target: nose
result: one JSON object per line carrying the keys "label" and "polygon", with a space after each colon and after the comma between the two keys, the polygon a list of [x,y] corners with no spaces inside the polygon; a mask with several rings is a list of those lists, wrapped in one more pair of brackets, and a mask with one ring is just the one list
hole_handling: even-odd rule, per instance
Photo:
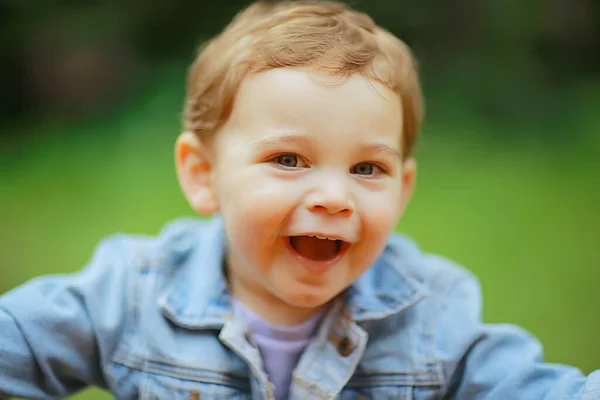
{"label": "nose", "polygon": [[355,205],[350,192],[343,179],[333,179],[329,178],[321,179],[312,192],[307,195],[306,200],[307,207],[310,211],[317,212],[321,212],[329,214],[344,214],[351,215],[355,210]]}

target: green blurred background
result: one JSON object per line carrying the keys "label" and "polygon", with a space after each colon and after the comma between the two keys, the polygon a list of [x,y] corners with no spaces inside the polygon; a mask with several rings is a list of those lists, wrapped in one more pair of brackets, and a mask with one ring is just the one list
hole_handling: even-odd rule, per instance
{"label": "green blurred background", "polygon": [[[589,0],[454,0],[448,1],[366,0],[351,2],[411,45],[420,62],[428,110],[417,155],[420,166],[417,194],[397,229],[414,237],[426,251],[442,254],[468,267],[480,277],[485,296],[485,321],[518,323],[543,340],[547,361],[573,364],[587,373],[600,366],[599,315],[600,251],[600,81],[600,2]],[[100,239],[115,232],[154,234],[172,218],[193,214],[181,195],[174,173],[173,144],[179,131],[186,70],[200,42],[219,31],[245,2],[237,1],[142,0],[64,1],[3,0],[0,9],[0,294],[39,274],[74,271],[85,264]],[[93,389],[74,396],[78,399],[102,399],[110,396]]]}

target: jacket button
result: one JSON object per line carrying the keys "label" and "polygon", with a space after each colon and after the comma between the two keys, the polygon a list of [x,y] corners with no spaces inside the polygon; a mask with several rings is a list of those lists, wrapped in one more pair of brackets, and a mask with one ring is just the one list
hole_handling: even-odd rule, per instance
{"label": "jacket button", "polygon": [[338,346],[337,346],[339,354],[344,357],[346,357],[350,355],[354,349],[354,347],[348,337],[344,337],[338,342]]}

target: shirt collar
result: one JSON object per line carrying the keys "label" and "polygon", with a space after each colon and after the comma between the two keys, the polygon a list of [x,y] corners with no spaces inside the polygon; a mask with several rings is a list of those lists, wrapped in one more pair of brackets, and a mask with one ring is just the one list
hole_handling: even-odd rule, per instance
{"label": "shirt collar", "polygon": [[[173,278],[160,297],[159,305],[164,315],[176,324],[190,329],[221,328],[225,320],[232,317],[232,300],[223,271],[225,237],[221,218],[217,216],[209,221],[197,221],[183,233],[177,236],[190,237],[183,240],[188,244],[180,250],[180,260]],[[166,239],[166,246],[170,247],[171,240]]]}
{"label": "shirt collar", "polygon": [[[185,328],[194,329],[221,328],[233,314],[233,303],[222,268],[226,241],[221,217],[217,216],[209,221],[197,221],[185,230],[175,235],[188,246],[179,245],[177,265],[170,283],[160,296],[159,305],[164,315],[174,323]],[[392,238],[375,264],[364,273],[345,293],[345,307],[353,320],[360,321],[381,319],[402,311],[426,297],[427,291],[423,284],[407,272],[413,265],[420,262],[420,253],[410,241]],[[173,247],[172,240],[167,239],[164,243],[169,247]]]}

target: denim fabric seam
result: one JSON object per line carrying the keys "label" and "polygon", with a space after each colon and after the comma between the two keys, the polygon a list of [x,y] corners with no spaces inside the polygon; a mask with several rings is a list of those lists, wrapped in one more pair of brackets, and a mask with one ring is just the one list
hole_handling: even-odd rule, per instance
{"label": "denim fabric seam", "polygon": [[313,395],[319,398],[319,399],[326,400],[328,399],[328,394],[322,391],[320,387],[315,385],[311,382],[306,381],[303,379],[299,377],[294,377],[294,383],[301,387]]}
{"label": "denim fabric seam", "polygon": [[142,372],[146,373],[144,379],[148,379],[147,375],[152,374],[161,375],[169,378],[178,379],[200,383],[223,385],[229,386],[243,391],[250,392],[250,387],[244,378],[224,373],[220,371],[206,370],[195,369],[199,372],[203,371],[210,372],[214,375],[227,377],[229,379],[221,379],[209,376],[212,374],[187,374],[184,372],[175,372],[171,369],[167,368],[161,368],[159,363],[133,363],[126,360],[119,360],[114,363]]}
{"label": "denim fabric seam", "polygon": [[146,360],[128,360],[119,358],[113,361],[116,363],[134,369],[152,372],[164,372],[173,377],[191,380],[193,380],[197,377],[205,376],[204,372],[211,374],[228,376],[234,380],[244,380],[245,376],[238,375],[230,373],[226,373],[220,370],[213,369],[199,368],[188,366],[183,366],[150,359]]}
{"label": "denim fabric seam", "polygon": [[[131,341],[131,337],[134,337],[136,333],[136,325],[139,319],[139,306],[142,287],[141,277],[145,264],[144,260],[140,255],[145,253],[141,251],[142,239],[138,238],[133,238],[132,243],[133,250],[128,245],[128,251],[127,258],[132,261],[133,267],[128,269],[127,273],[130,275],[130,295],[127,296],[127,304],[129,312],[127,312],[122,334],[117,343],[113,352],[110,357],[110,362],[119,364],[118,360],[124,360],[133,356]],[[108,373],[105,367],[104,373]]]}
{"label": "denim fabric seam", "polygon": [[[436,297],[436,301],[433,302],[433,315],[435,315],[443,309],[444,304],[447,300],[447,295],[457,288],[461,284],[470,280],[473,279],[469,272],[464,269],[459,277],[455,277],[454,281],[451,284],[447,285],[445,289]],[[444,383],[440,390],[442,395],[445,396],[448,394],[449,386],[452,381],[451,377],[455,374],[457,368],[460,360],[457,360],[457,362],[453,369],[451,373],[448,377],[444,377]],[[443,371],[439,371],[442,373],[443,377]],[[435,332],[435,327],[433,331]]]}
{"label": "denim fabric seam", "polygon": [[[444,376],[441,362],[435,353],[435,329],[433,319],[433,317],[436,313],[437,301],[436,296],[429,296],[431,306],[433,309],[430,308],[430,318],[421,318],[421,324],[423,325],[422,332],[423,336],[419,342],[423,349],[425,355],[424,360],[426,366],[430,366],[432,369],[431,373],[435,374],[438,382],[438,387],[444,387],[446,384],[446,380]],[[425,342],[427,342],[427,346],[423,346]]]}
{"label": "denim fabric seam", "polygon": [[409,385],[416,386],[439,387],[443,386],[443,380],[440,380],[436,372],[406,372],[392,372],[368,374],[355,374],[352,379],[348,382],[347,386],[356,387],[365,387],[387,385]]}

